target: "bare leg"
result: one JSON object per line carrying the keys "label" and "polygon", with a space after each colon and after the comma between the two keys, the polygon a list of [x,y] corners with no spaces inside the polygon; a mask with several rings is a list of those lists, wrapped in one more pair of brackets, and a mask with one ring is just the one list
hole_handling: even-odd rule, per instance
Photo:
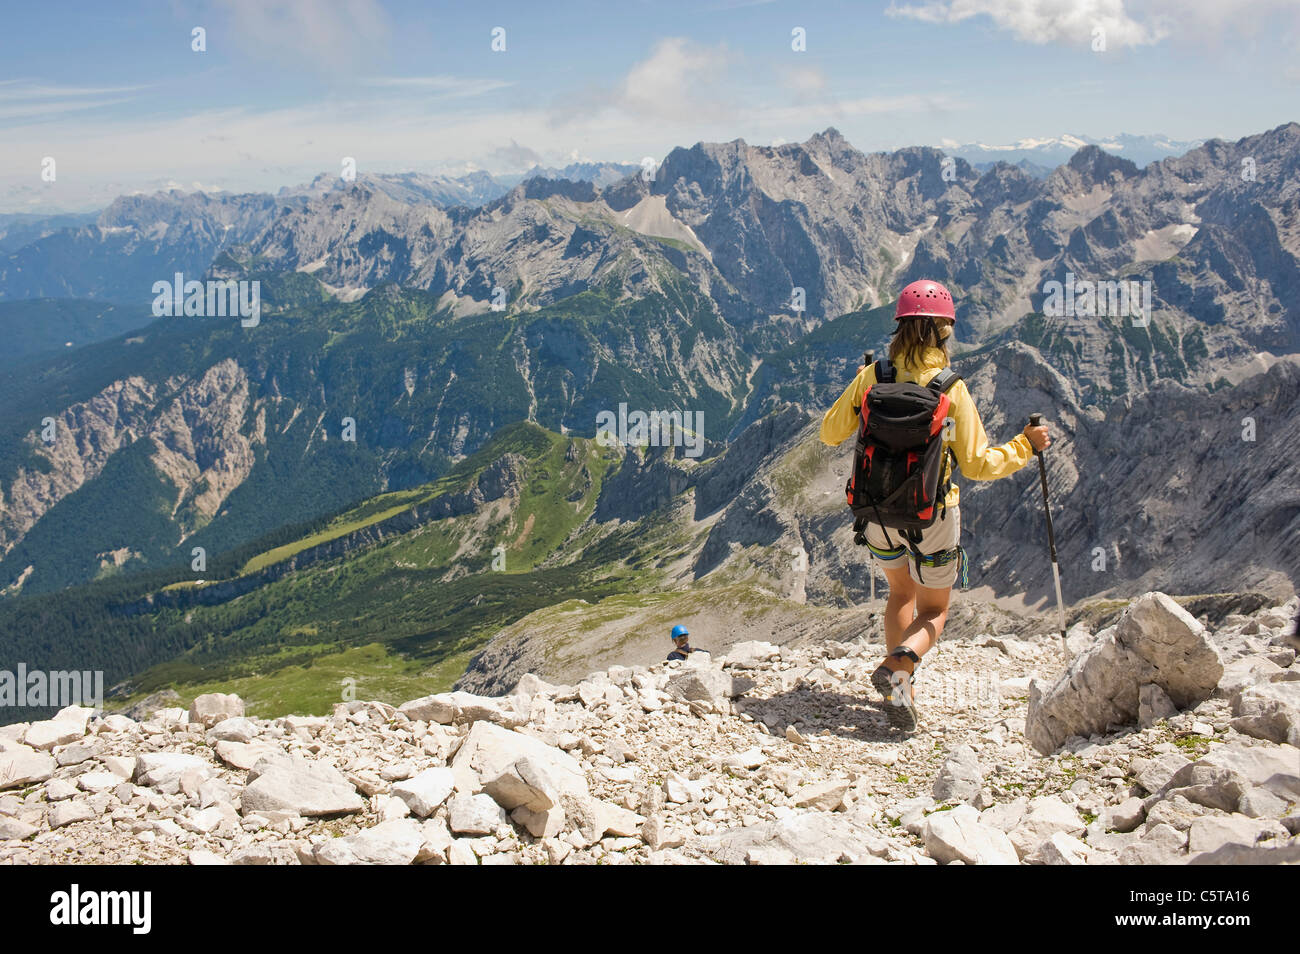
{"label": "bare leg", "polygon": [[[887,652],[902,644],[921,657],[933,648],[942,633],[948,614],[951,588],[936,589],[917,585],[906,568],[885,571],[890,585],[890,594],[885,613],[885,627]],[[887,657],[885,664],[892,671],[903,670],[910,674],[914,671],[915,664],[907,657]]]}
{"label": "bare leg", "polygon": [[887,651],[891,651],[902,642],[905,632],[912,623],[915,616],[917,587],[906,569],[884,569],[889,585],[889,592],[884,615],[885,640]]}

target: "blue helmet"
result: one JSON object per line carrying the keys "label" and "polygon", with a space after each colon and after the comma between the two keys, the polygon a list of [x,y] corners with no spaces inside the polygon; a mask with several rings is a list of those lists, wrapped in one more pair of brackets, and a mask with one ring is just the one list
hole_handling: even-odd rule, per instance
{"label": "blue helmet", "polygon": [[689,635],[687,628],[683,625],[679,624],[672,629],[671,638],[675,640],[676,638]]}

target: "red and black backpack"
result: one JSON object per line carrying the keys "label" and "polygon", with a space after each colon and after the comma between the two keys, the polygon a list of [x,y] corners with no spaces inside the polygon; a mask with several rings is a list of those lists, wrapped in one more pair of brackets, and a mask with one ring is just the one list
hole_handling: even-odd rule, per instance
{"label": "red and black backpack", "polygon": [[894,366],[886,360],[875,362],[876,383],[868,388],[859,409],[860,425],[851,475],[846,484],[847,501],[855,517],[855,544],[866,545],[865,532],[868,521],[899,530],[915,546],[921,532],[942,515],[947,492],[951,484],[952,466],[941,487],[945,456],[950,456],[955,467],[955,456],[944,444],[944,423],[951,415],[951,402],[946,393],[961,377],[949,368],[941,369],[925,387],[912,383],[897,383]]}

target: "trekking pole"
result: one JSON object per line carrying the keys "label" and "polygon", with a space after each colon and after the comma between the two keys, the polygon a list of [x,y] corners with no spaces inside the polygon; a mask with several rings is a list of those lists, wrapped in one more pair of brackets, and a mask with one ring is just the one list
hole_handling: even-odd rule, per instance
{"label": "trekking pole", "polygon": [[[1060,578],[1057,553],[1050,507],[1045,459],[1042,451],[1034,450],[1035,455],[1038,459],[1041,485],[1043,494],[1050,554],[1055,584],[1062,644],[1067,661],[1072,657],[1066,639],[1066,620]],[[1030,415],[1029,424],[1034,427],[1041,426],[1041,414]]]}
{"label": "trekking pole", "polygon": [[[868,547],[869,590],[869,600],[874,603],[875,597],[875,579],[874,556]],[[863,362],[865,367],[870,367],[874,362],[874,350],[866,350],[864,354]]]}

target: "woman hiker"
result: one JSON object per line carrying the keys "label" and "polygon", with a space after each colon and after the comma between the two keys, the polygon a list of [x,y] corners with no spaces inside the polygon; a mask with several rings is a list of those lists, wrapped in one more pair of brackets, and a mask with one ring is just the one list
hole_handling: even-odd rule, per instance
{"label": "woman hiker", "polygon": [[[987,481],[1012,475],[1032,459],[1034,451],[1048,448],[1050,441],[1046,426],[1027,426],[1022,434],[1002,445],[990,448],[979,413],[964,382],[958,379],[947,388],[952,423],[943,429],[945,450],[939,487],[949,486],[940,517],[924,530],[909,552],[898,529],[889,534],[877,522],[867,522],[865,539],[888,579],[889,593],[884,620],[887,655],[871,681],[884,698],[891,723],[910,732],[919,720],[911,679],[923,655],[935,646],[946,622],[952,587],[966,558],[960,544],[959,490],[954,482],[949,487],[952,450],[964,478]],[[936,281],[922,280],[909,284],[900,295],[896,309],[897,326],[888,351],[897,383],[910,382],[925,386],[950,363],[948,346],[955,318],[953,299],[947,289]],[[819,437],[825,444],[838,445],[859,431],[859,413],[866,390],[877,383],[876,365],[859,367],[858,375],[824,416]]]}

